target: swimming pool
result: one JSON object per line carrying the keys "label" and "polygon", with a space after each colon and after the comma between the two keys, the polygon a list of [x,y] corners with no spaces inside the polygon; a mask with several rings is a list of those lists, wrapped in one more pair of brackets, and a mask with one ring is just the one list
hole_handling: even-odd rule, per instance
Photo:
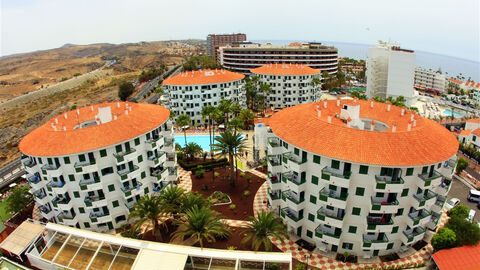
{"label": "swimming pool", "polygon": [[[446,109],[441,113],[445,116],[449,116],[451,117],[452,115],[452,111],[450,109]],[[463,116],[463,114],[459,112],[455,111],[453,112],[454,118],[462,118]]]}
{"label": "swimming pool", "polygon": [[[187,135],[187,143],[194,142],[198,144],[206,151],[210,151],[210,144],[209,135]],[[181,148],[185,146],[185,140],[183,135],[177,135],[175,136],[174,137],[175,143],[181,144]],[[214,136],[217,137],[219,136]],[[211,142],[214,143],[216,142]]]}

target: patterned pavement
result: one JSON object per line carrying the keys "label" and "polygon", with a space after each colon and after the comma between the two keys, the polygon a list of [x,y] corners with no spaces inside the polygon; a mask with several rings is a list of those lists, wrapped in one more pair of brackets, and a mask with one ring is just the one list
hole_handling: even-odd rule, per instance
{"label": "patterned pavement", "polygon": [[[393,261],[382,263],[383,262],[373,263],[345,263],[321,254],[312,252],[302,248],[294,242],[285,238],[282,240],[272,237],[270,239],[274,245],[284,252],[291,252],[293,258],[303,263],[307,263],[307,255],[308,257],[308,265],[320,269],[357,269],[383,267],[405,267],[425,263],[430,260],[434,248],[429,244],[422,249],[409,256]],[[254,210],[255,214],[261,210],[269,211],[267,204],[268,198],[268,182],[265,182],[259,189],[255,196],[254,205]],[[448,219],[446,212],[443,212],[438,227],[439,228],[444,226]],[[267,178],[265,174],[257,172],[256,175]]]}

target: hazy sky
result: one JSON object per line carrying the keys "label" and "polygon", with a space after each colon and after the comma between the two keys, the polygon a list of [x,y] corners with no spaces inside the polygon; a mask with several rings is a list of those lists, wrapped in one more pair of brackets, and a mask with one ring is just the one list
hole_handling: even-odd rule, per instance
{"label": "hazy sky", "polygon": [[334,0],[322,1],[318,0],[274,1],[250,0],[233,1],[227,0],[129,0],[0,0],[2,4],[1,21],[1,55],[59,47],[66,43],[85,44],[104,42],[115,43],[193,38],[205,40],[207,33],[218,33],[245,32],[249,40],[302,40],[333,41],[369,44],[374,44],[378,39],[397,41],[401,43],[402,47],[464,58],[480,62],[480,5],[478,0],[407,0],[401,1],[369,0],[357,1]]}

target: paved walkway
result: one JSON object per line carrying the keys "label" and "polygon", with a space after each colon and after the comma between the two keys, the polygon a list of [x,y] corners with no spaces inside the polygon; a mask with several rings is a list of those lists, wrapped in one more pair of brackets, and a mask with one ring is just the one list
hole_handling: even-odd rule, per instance
{"label": "paved walkway", "polygon": [[[404,267],[423,263],[429,260],[433,251],[433,247],[429,244],[419,251],[413,251],[412,255],[394,261],[382,263],[383,262],[373,263],[344,263],[327,256],[315,252],[311,252],[302,248],[293,241],[285,238],[283,240],[272,237],[270,239],[274,245],[284,252],[291,252],[293,258],[305,264],[307,260],[305,256],[308,255],[308,263],[311,267],[315,267],[321,269],[362,269],[366,267],[397,267],[401,266]],[[254,205],[254,212],[269,211],[267,204],[268,200],[268,182],[265,182],[259,189],[255,196]],[[444,211],[438,227],[443,227],[447,220],[447,216]],[[256,172],[262,174],[266,177],[264,173]]]}

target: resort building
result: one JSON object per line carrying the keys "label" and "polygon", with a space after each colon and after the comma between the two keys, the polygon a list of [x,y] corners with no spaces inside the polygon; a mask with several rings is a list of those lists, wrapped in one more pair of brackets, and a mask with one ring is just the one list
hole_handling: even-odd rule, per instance
{"label": "resort building", "polygon": [[149,104],[121,102],[113,102],[87,106],[63,113],[53,118],[24,137],[18,146],[23,155],[21,159],[37,206],[45,220],[95,231],[108,231],[118,227],[126,221],[131,207],[142,195],[154,193],[176,180],[176,158],[173,137],[173,128],[169,119],[170,113],[165,107]]}
{"label": "resort building", "polygon": [[156,269],[160,270],[229,269],[236,270],[247,269],[252,270],[269,269],[292,270],[292,253],[239,251],[202,248],[146,241],[122,237],[115,235],[97,233],[52,223],[41,224],[30,221],[25,221],[4,241],[0,245],[3,252],[33,266],[37,269],[51,270],[64,269],[94,269],[98,270],[119,269],[130,269],[135,270]]}
{"label": "resort building", "polygon": [[442,93],[446,92],[448,86],[448,82],[446,78],[446,75],[441,73],[430,70],[424,69],[420,67],[416,67],[415,70],[414,84],[415,88],[422,90],[429,91],[433,91],[438,93]]}
{"label": "resort building", "polygon": [[165,91],[164,96],[164,105],[168,107],[176,116],[183,114],[187,114],[191,117],[192,125],[204,123],[201,113],[202,108],[208,105],[217,106],[222,99],[231,100],[241,105],[242,107],[246,105],[246,99],[244,85],[244,75],[228,71],[223,70],[203,70],[183,72],[177,75],[163,81],[163,87]]}
{"label": "resort building", "polygon": [[322,45],[321,43],[309,43],[303,44],[297,43],[293,43],[288,46],[274,46],[270,44],[246,43],[236,43],[232,45],[219,48],[219,63],[224,67],[236,72],[247,74],[253,69],[268,64],[279,64],[281,63],[306,65],[312,68],[321,70],[320,72],[326,71],[330,74],[336,74],[338,66],[338,50],[334,47]]}
{"label": "resort building", "polygon": [[[272,89],[272,92],[267,94],[268,107],[279,108],[283,108],[305,103],[316,101],[320,94],[321,86],[321,75],[320,71],[304,65],[294,64],[268,64],[261,67],[257,68],[251,70],[252,75],[258,75],[260,83],[265,83],[270,85]],[[312,83],[312,79],[318,78],[318,84]]]}
{"label": "resort building", "polygon": [[435,229],[440,219],[450,186],[452,173],[455,165],[458,143],[454,135],[442,126],[405,109],[388,104],[371,101],[337,99],[299,105],[283,109],[255,127],[255,148],[266,151],[268,162],[269,207],[283,219],[290,233],[294,234],[325,252],[347,252],[365,258],[409,250],[415,243],[425,238],[426,228]]}
{"label": "resort building", "polygon": [[396,98],[399,96],[405,97],[409,105],[415,96],[414,85],[415,53],[411,50],[402,49],[399,44],[379,41],[376,46],[369,48],[366,61],[367,71],[367,98],[380,97],[385,99],[389,97]]}
{"label": "resort building", "polygon": [[474,119],[470,119],[466,120],[465,127],[465,129],[460,131],[457,135],[459,142],[460,142],[466,145],[470,144],[476,148],[476,149],[480,149],[480,118],[476,118]]}
{"label": "resort building", "polygon": [[216,60],[217,58],[217,54],[219,46],[220,47],[229,45],[238,42],[243,42],[247,40],[246,34],[240,33],[236,33],[238,34],[209,34],[207,37],[207,54]]}

